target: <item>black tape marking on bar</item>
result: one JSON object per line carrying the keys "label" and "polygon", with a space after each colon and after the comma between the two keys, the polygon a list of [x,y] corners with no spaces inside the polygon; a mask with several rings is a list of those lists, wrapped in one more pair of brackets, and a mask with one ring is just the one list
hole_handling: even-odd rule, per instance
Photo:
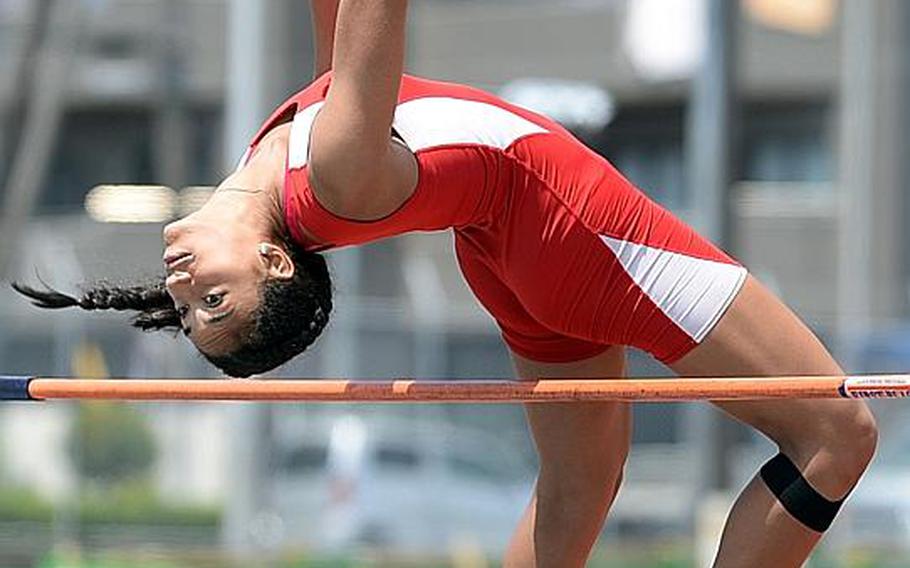
{"label": "black tape marking on bar", "polygon": [[838,387],[838,391],[839,395],[843,398],[851,398],[849,394],[847,393],[846,386],[845,382],[842,382]]}
{"label": "black tape marking on bar", "polygon": [[6,376],[0,375],[0,400],[36,400],[29,393],[29,384],[34,377],[22,376]]}

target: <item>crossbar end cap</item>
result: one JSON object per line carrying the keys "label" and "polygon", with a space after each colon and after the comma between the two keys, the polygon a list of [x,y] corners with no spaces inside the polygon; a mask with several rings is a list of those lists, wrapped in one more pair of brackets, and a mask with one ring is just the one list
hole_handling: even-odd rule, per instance
{"label": "crossbar end cap", "polygon": [[34,377],[28,376],[14,376],[0,375],[0,400],[14,401],[35,400],[29,393],[29,384]]}

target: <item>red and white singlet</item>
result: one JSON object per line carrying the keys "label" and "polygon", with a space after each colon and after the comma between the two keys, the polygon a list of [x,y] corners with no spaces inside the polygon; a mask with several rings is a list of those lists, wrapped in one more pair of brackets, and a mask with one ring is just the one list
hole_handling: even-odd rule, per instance
{"label": "red and white singlet", "polygon": [[[392,127],[417,158],[420,179],[413,195],[397,210],[381,220],[365,222],[340,218],[321,206],[308,184],[307,166],[310,129],[327,93],[331,75],[326,74],[278,108],[253,141],[251,148],[276,124],[293,116],[287,161],[284,193],[285,217],[293,240],[310,251],[352,245],[413,231],[454,229],[457,260],[472,291],[498,324],[510,349],[521,357],[544,362],[567,362],[595,356],[611,345],[631,345],[645,350],[667,364],[683,356],[705,338],[735,297],[747,277],[744,268],[629,183],[611,164],[582,144],[557,123],[474,88],[404,76]],[[319,241],[308,239],[300,227]]]}

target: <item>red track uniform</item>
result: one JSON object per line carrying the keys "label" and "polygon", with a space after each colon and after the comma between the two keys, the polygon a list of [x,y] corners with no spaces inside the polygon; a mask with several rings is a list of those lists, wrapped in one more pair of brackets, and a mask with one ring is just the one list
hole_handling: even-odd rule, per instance
{"label": "red track uniform", "polygon": [[[354,245],[412,231],[454,229],[457,260],[472,291],[497,322],[509,347],[524,358],[546,362],[566,362],[591,357],[616,344],[640,347],[667,364],[681,357],[706,337],[742,286],[746,270],[628,182],[610,163],[583,145],[557,123],[477,89],[404,76],[392,127],[418,159],[419,179],[415,193],[399,209],[379,221],[364,222],[339,218],[320,205],[309,186],[307,168],[309,136],[313,120],[323,103],[331,77],[329,73],[286,101],[263,126],[251,148],[278,122],[293,115],[284,188],[286,220],[293,239],[308,250]],[[319,241],[307,239],[301,227]]]}

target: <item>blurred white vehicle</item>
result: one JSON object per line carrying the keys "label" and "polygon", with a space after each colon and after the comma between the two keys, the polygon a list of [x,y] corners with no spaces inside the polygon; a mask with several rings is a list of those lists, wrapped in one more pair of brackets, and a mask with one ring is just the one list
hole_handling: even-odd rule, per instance
{"label": "blurred white vehicle", "polygon": [[321,416],[279,444],[270,487],[272,508],[282,520],[284,546],[326,551],[371,547],[403,553],[443,553],[465,547],[486,553],[501,553],[530,496],[534,471],[521,452],[497,437],[497,432],[478,431],[460,426],[456,431],[435,421],[407,421],[384,415],[349,415]]}

